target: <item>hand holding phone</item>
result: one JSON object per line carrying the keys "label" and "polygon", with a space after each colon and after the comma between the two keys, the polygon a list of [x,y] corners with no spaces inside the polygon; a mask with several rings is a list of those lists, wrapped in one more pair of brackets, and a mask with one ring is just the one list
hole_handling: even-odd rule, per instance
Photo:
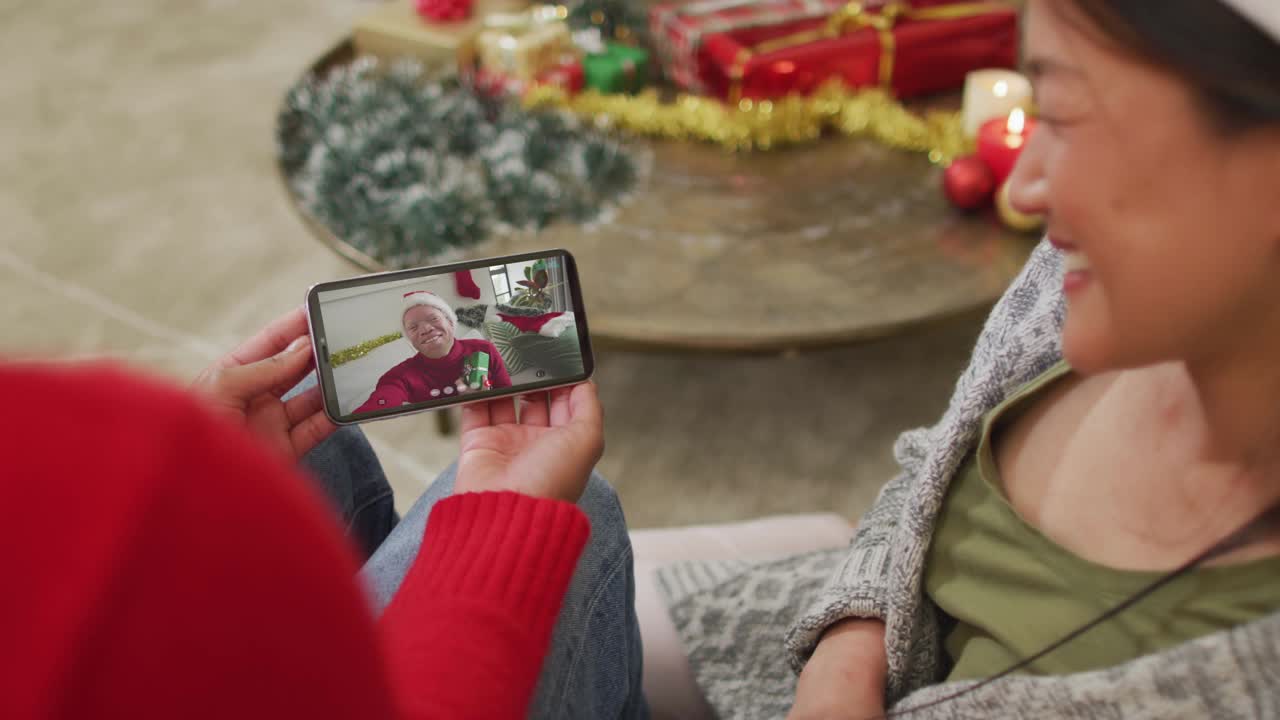
{"label": "hand holding phone", "polygon": [[601,457],[604,445],[602,412],[594,384],[584,383],[521,397],[522,407],[517,417],[516,400],[509,398],[468,405],[462,409],[461,453],[458,464],[455,492],[513,491],[535,496],[576,502],[581,495],[592,470]]}
{"label": "hand holding phone", "polygon": [[270,445],[292,459],[298,459],[330,435],[336,429],[322,411],[322,399],[318,389],[312,388],[286,401],[282,399],[286,392],[302,380],[311,369],[306,317],[302,309],[298,308],[278,318],[254,336],[204,370],[193,382],[191,388],[219,411],[243,423]]}
{"label": "hand holding phone", "polygon": [[378,274],[312,286],[307,295],[308,316],[325,410],[331,421],[342,425],[578,384],[591,376],[594,365],[575,263],[567,251],[554,250],[418,269]]}

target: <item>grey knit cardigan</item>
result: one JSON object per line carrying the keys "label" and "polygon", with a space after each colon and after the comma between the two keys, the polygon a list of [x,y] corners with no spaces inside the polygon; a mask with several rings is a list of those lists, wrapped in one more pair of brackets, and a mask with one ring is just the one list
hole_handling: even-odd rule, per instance
{"label": "grey knit cardigan", "polygon": [[[943,418],[933,427],[903,433],[894,449],[902,472],[886,484],[858,526],[850,548],[808,554],[760,565],[737,562],[688,562],[659,570],[657,578],[703,691],[721,718],[784,718],[794,699],[796,677],[826,627],[852,616],[884,619],[888,664],[887,701],[899,713],[972,687],[973,682],[939,683],[942,651],[936,608],[923,593],[924,558],[951,478],[977,440],[982,417],[1012,392],[1061,360],[1060,332],[1065,313],[1060,254],[1042,242],[988,319]],[[901,715],[914,720],[941,718],[1017,718],[1089,720],[1097,718],[1280,718],[1280,618],[1280,613],[1108,669],[1066,676],[1010,676],[963,697]]]}

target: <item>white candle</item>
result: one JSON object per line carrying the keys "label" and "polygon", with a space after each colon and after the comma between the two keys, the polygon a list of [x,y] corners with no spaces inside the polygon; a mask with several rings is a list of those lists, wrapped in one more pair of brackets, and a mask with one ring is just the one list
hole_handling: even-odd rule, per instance
{"label": "white candle", "polygon": [[993,118],[1008,116],[1015,109],[1030,110],[1032,98],[1032,89],[1029,80],[1024,76],[1014,71],[1002,69],[986,69],[972,72],[966,76],[963,104],[963,126],[967,137],[975,137],[983,124]]}

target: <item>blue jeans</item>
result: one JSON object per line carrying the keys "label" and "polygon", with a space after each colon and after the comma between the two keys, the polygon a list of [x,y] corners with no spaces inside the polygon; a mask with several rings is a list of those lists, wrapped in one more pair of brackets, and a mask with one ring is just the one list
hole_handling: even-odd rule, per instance
{"label": "blue jeans", "polygon": [[[635,586],[631,547],[624,516],[615,492],[601,476],[593,474],[579,503],[591,522],[591,536],[580,558],[558,618],[529,713],[529,718],[564,720],[646,719],[649,715],[641,687],[642,649],[634,602]],[[379,546],[361,572],[373,595],[376,610],[380,612],[395,594],[419,550],[429,512],[437,501],[451,494],[456,470],[451,466],[425,492]],[[374,485],[387,483],[377,459],[357,428],[342,428],[343,439],[329,440],[311,452],[320,456],[312,466],[319,475],[327,468],[339,470],[341,478],[322,480],[325,487],[375,479]],[[378,496],[380,492],[367,490],[350,493],[362,497]],[[356,443],[351,434],[360,436]]]}
{"label": "blue jeans", "polygon": [[[393,492],[372,448],[361,430],[354,426],[342,426],[327,439],[304,456],[302,465],[314,477],[337,512],[346,534],[361,551],[363,559],[367,559],[393,530],[399,519],[394,506]],[[317,374],[313,371],[281,398],[286,401],[317,385]]]}
{"label": "blue jeans", "polygon": [[346,426],[340,428],[328,439],[304,456],[303,465],[318,482],[335,507],[347,535],[360,550],[362,558],[367,560],[391,533],[399,521],[394,505],[393,492],[371,447],[362,432],[356,427]]}

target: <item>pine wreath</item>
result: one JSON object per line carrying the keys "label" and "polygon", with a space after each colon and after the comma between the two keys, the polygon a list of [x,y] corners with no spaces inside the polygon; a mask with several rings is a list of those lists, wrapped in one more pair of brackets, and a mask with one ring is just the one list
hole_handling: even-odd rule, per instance
{"label": "pine wreath", "polygon": [[477,304],[469,306],[455,308],[455,312],[458,322],[469,327],[477,329],[481,328],[486,316],[488,306],[485,304]]}
{"label": "pine wreath", "polygon": [[417,63],[399,63],[382,73],[373,58],[362,58],[323,77],[306,76],[289,91],[276,127],[280,165],[303,207],[340,238],[391,268],[425,265],[483,241],[491,232],[515,229],[538,230],[557,219],[591,222],[635,187],[638,166],[631,152],[613,139],[584,126],[567,114],[529,111],[472,91],[455,76],[428,78]]}

